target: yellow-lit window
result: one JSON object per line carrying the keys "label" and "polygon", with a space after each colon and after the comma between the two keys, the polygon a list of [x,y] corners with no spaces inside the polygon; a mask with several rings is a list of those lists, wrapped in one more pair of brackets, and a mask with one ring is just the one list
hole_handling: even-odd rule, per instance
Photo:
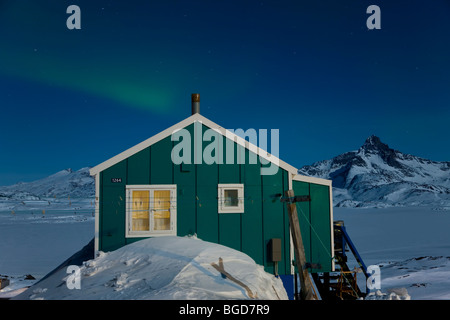
{"label": "yellow-lit window", "polygon": [[149,211],[150,191],[138,191],[134,190],[132,193],[132,231],[150,231],[149,215]]}
{"label": "yellow-lit window", "polygon": [[171,201],[170,196],[170,190],[154,190],[154,215],[153,213],[154,229],[157,230],[170,230],[170,205]]}
{"label": "yellow-lit window", "polygon": [[176,235],[176,185],[132,185],[127,187],[126,232],[126,237],[139,237],[165,235]]}

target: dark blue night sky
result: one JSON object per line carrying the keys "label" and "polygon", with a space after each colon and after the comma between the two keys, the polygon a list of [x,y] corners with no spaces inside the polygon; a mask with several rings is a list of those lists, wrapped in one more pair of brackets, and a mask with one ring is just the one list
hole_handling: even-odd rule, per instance
{"label": "dark blue night sky", "polygon": [[[77,169],[98,164],[182,120],[190,115],[190,93],[201,93],[201,114],[224,127],[231,129],[280,129],[280,159],[298,168],[358,148],[369,135],[376,134],[384,142],[401,151],[439,161],[450,161],[449,125],[450,111],[450,2],[444,0],[424,1],[193,1],[172,1],[2,0],[0,8],[0,185],[41,178],[65,168]],[[68,30],[66,8],[73,3],[81,8],[81,30]],[[368,30],[366,9],[373,3],[381,8],[381,30]]]}

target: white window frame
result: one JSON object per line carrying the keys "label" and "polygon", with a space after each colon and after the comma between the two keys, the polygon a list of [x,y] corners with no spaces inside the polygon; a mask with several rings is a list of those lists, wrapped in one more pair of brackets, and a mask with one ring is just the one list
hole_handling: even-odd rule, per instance
{"label": "white window frame", "polygon": [[[127,238],[144,237],[154,237],[161,236],[176,235],[177,233],[176,227],[177,223],[177,190],[176,185],[127,185],[126,188],[126,226],[125,224]],[[170,207],[170,230],[160,230],[138,231],[132,231],[132,191],[150,191],[150,199],[154,198],[152,191],[156,190],[170,190],[170,196],[171,200]],[[150,201],[149,210],[150,228],[151,230],[153,225],[151,199]]]}
{"label": "white window frame", "polygon": [[[218,184],[218,213],[244,213],[244,184]],[[236,207],[225,206],[225,190],[237,190],[238,192],[238,206]]]}

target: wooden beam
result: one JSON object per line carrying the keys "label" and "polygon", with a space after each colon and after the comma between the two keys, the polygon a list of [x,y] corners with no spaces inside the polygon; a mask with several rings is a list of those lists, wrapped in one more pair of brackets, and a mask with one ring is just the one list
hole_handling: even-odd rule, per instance
{"label": "wooden beam", "polygon": [[[291,234],[293,239],[295,256],[298,270],[300,276],[300,280],[301,290],[300,295],[302,300],[317,300],[318,298],[314,293],[314,291],[310,276],[309,277],[308,270],[304,267],[306,264],[306,260],[304,248],[301,233],[297,210],[295,202],[291,201],[287,203],[290,227]],[[286,197],[293,200],[294,198],[294,194],[293,190],[288,190],[284,193]]]}

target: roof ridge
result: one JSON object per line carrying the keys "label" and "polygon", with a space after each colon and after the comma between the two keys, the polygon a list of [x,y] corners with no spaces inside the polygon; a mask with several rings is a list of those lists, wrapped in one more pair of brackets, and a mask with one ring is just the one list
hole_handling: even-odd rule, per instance
{"label": "roof ridge", "polygon": [[90,174],[93,176],[108,168],[133,155],[158,142],[169,136],[175,132],[182,129],[195,122],[199,122],[206,126],[219,132],[223,136],[232,140],[236,143],[260,156],[262,158],[295,175],[298,171],[296,168],[290,165],[263,149],[239,136],[227,129],[219,125],[200,114],[196,113],[147,139],[107,160],[90,169]]}

